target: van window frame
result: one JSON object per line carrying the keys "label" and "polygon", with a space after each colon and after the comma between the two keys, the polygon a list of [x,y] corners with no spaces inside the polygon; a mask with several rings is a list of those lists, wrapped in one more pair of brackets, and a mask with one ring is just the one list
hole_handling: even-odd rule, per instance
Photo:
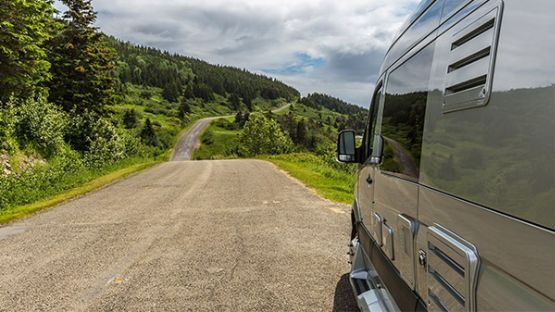
{"label": "van window frame", "polygon": [[376,124],[378,121],[381,103],[383,99],[383,92],[385,89],[384,78],[380,78],[377,83],[372,98],[369,108],[367,128],[365,134],[363,142],[365,151],[364,152],[364,162],[368,162],[373,154],[374,146],[372,146],[374,141],[375,133],[377,129]]}
{"label": "van window frame", "polygon": [[[384,82],[383,87],[383,96],[381,102],[381,111],[382,123],[380,126],[380,132],[379,134],[382,138],[383,143],[385,146],[385,140],[382,134],[383,120],[383,116],[386,104],[387,92],[389,87],[391,74],[395,73],[400,68],[409,62],[420,53],[432,45],[434,45],[437,38],[435,35],[430,41],[427,36],[427,38],[421,41],[419,45],[415,47],[410,51],[399,58],[387,71],[383,80]],[[420,179],[420,174],[418,177],[414,177],[400,173],[387,170],[380,166],[380,170],[383,174],[395,177],[407,181],[415,183],[419,183]],[[429,65],[430,74],[433,66],[433,57],[434,53],[432,53],[432,61]],[[380,165],[383,164],[383,151],[382,153],[380,163]],[[427,80],[428,87],[431,78],[431,74]],[[426,91],[428,97],[430,92],[429,87]]]}

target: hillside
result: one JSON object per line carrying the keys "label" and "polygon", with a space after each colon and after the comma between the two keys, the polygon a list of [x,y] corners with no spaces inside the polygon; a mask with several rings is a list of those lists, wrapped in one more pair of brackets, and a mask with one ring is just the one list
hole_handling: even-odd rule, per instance
{"label": "hillside", "polygon": [[[241,116],[238,125],[225,125],[227,131],[241,131],[247,122],[247,116],[266,114],[276,108],[291,104],[289,108],[269,117],[276,122],[271,130],[280,135],[270,145],[280,143],[279,148],[270,147],[273,154],[329,150],[338,129],[348,127],[362,130],[360,122],[365,116],[365,110],[324,95],[310,95],[302,100],[297,90],[275,79],[237,68],[210,64],[201,60],[140,46],[103,35],[94,26],[96,15],[90,1],[66,1],[70,10],[58,15],[50,2],[15,0],[0,8],[0,16],[4,21],[0,28],[3,47],[0,51],[0,153],[0,219],[20,215],[18,207],[54,198],[65,198],[67,190],[73,189],[76,194],[166,159],[180,133],[200,117],[234,115]],[[242,146],[233,146],[233,138],[225,144],[230,156],[257,156],[243,151],[250,141],[241,141]],[[220,157],[220,151],[209,151],[205,158]],[[29,213],[41,205],[34,204],[23,209]]]}

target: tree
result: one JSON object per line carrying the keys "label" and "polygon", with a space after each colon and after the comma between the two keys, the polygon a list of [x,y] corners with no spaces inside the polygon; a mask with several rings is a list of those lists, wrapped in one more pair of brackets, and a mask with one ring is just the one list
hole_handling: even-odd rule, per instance
{"label": "tree", "polygon": [[186,114],[191,112],[191,109],[187,99],[185,98],[183,98],[180,104],[178,114],[178,118],[182,119],[184,118]]}
{"label": "tree", "polygon": [[179,87],[176,82],[172,82],[170,83],[169,83],[164,86],[162,94],[163,98],[170,102],[175,102],[179,99],[180,91]]}
{"label": "tree", "polygon": [[149,118],[147,118],[144,126],[140,133],[140,137],[142,142],[147,145],[152,146],[159,147],[160,143],[154,130],[152,126],[152,124]]}
{"label": "tree", "polygon": [[304,119],[301,119],[297,124],[295,139],[294,141],[296,144],[306,146],[307,144],[307,128]]}
{"label": "tree", "polygon": [[244,98],[243,99],[243,100],[249,112],[252,112],[253,110],[252,100],[248,96]]}
{"label": "tree", "polygon": [[133,109],[128,109],[124,111],[123,116],[123,120],[124,126],[128,129],[136,128],[138,124],[138,113]]}
{"label": "tree", "polygon": [[6,103],[12,95],[19,98],[27,98],[43,86],[51,78],[50,69],[51,64],[48,60],[48,48],[45,43],[52,38],[62,25],[52,17],[55,11],[52,7],[52,1],[3,0],[0,5],[0,102]]}
{"label": "tree", "polygon": [[196,98],[200,98],[206,101],[213,101],[215,98],[212,89],[207,85],[203,83],[198,83],[200,84],[195,84],[193,91]]}
{"label": "tree", "polygon": [[114,50],[106,46],[104,36],[92,26],[96,18],[96,13],[93,8],[90,0],[61,0],[69,9],[62,15],[65,26],[61,34],[52,40],[53,49],[52,56],[52,68],[53,78],[50,83],[50,100],[69,112],[82,113],[86,110],[102,113],[105,105],[113,103],[116,87],[115,72],[116,56]]}
{"label": "tree", "polygon": [[239,111],[241,107],[241,102],[239,97],[237,94],[233,93],[230,97],[230,106],[232,110]]}
{"label": "tree", "polygon": [[289,152],[292,150],[293,144],[288,136],[283,132],[278,124],[275,120],[266,118],[259,114],[251,114],[249,119],[245,124],[243,129],[239,136],[240,148],[240,153],[246,156],[253,156],[261,154],[280,154]]}

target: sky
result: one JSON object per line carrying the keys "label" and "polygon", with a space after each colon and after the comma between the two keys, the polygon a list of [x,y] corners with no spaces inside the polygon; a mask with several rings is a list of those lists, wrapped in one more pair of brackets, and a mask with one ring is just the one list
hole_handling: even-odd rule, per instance
{"label": "sky", "polygon": [[[105,33],[127,41],[202,59],[214,64],[230,65],[276,78],[296,88],[304,95],[315,92],[326,93],[357,105],[368,107],[383,57],[394,36],[405,20],[416,7],[418,0],[204,0],[92,0],[98,15],[96,26]],[[58,9],[63,10],[61,4],[55,3]]]}

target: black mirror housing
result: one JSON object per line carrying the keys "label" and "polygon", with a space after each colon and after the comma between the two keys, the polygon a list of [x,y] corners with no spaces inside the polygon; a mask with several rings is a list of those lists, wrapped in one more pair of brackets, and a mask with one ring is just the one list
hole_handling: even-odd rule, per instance
{"label": "black mirror housing", "polygon": [[337,143],[337,152],[336,157],[337,161],[344,163],[358,163],[359,161],[358,156],[357,158],[358,152],[356,146],[356,136],[354,130],[348,129],[349,130],[344,130],[339,133]]}

